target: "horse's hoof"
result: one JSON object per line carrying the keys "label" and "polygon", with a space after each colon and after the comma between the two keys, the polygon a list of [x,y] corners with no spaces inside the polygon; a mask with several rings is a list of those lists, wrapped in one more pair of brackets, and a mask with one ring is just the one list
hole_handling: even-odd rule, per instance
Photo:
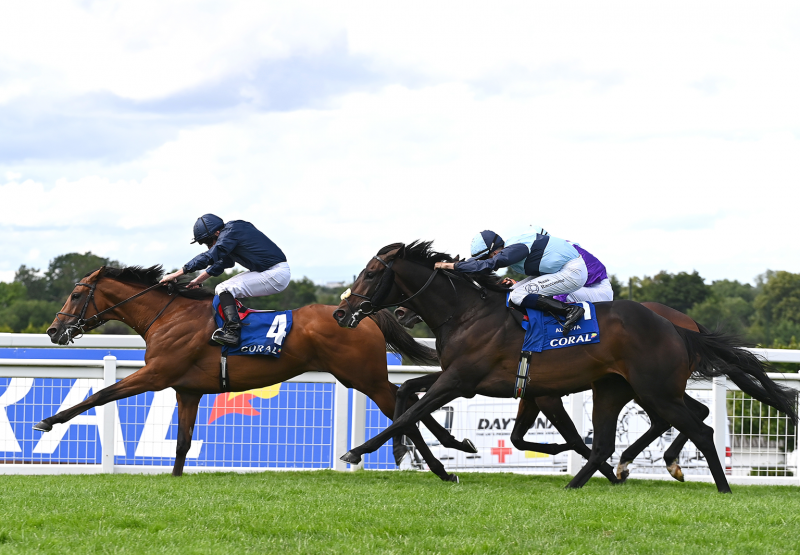
{"label": "horse's hoof", "polygon": [[470,439],[466,438],[462,441],[466,448],[465,452],[470,453],[478,453],[478,451],[476,447]]}
{"label": "horse's hoof", "polygon": [[52,425],[43,420],[33,426],[33,429],[36,430],[44,432],[48,432],[52,430]]}
{"label": "horse's hoof", "polygon": [[361,456],[353,453],[352,451],[348,451],[339,459],[343,461],[353,465],[359,464],[361,461]]}
{"label": "horse's hoof", "polygon": [[627,470],[626,470],[621,473],[621,475],[618,475],[618,481],[614,484],[617,485],[624,484],[627,480],[630,474],[631,473]]}
{"label": "horse's hoof", "polygon": [[403,460],[410,450],[404,445],[400,444],[401,445],[396,445],[393,449],[393,454],[395,461],[396,466],[400,466]]}
{"label": "horse's hoof", "polygon": [[459,483],[459,479],[457,475],[453,474],[448,474],[448,475],[445,481],[457,483]]}
{"label": "horse's hoof", "polygon": [[675,479],[681,482],[685,481],[684,475],[681,468],[677,462],[678,461],[674,461],[671,465],[667,465],[667,469],[671,476]]}
{"label": "horse's hoof", "polygon": [[620,483],[625,481],[629,477],[629,472],[628,468],[630,461],[624,463],[620,462],[617,467],[616,471],[616,475]]}

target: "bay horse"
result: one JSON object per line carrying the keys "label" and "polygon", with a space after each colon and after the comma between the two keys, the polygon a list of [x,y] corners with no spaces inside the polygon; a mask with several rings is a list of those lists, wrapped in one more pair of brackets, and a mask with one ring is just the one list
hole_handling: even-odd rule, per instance
{"label": "bay horse", "polygon": [[[56,424],[66,422],[91,408],[142,393],[172,387],[176,390],[178,405],[178,436],[173,476],[181,476],[190,445],[199,402],[203,395],[223,392],[220,379],[221,346],[208,343],[215,325],[212,308],[213,292],[206,289],[188,289],[183,285],[159,285],[163,271],[160,265],[146,268],[135,266],[122,269],[103,267],[86,275],[71,293],[47,332],[53,343],[62,345],[110,320],[121,320],[131,327],[146,340],[145,366],[114,384],[95,393],[82,402],[41,421],[33,427],[46,433]],[[293,311],[293,328],[284,341],[280,357],[254,355],[229,357],[227,366],[230,379],[229,391],[244,391],[276,384],[309,371],[328,372],[347,387],[356,389],[371,398],[387,417],[393,417],[397,386],[388,381],[386,343],[409,359],[428,364],[438,362],[435,351],[417,343],[387,311],[378,312],[356,335],[341,329],[329,318],[331,307],[312,304]],[[418,430],[407,433],[434,473],[444,481],[458,481],[432,454]],[[471,452],[477,451],[470,441],[458,442],[432,417],[423,421],[445,446]]]}
{"label": "bay horse", "polygon": [[[520,399],[517,416],[510,437],[512,444],[520,451],[535,451],[553,455],[569,450],[573,450],[588,460],[591,452],[564,407],[560,397],[544,396],[531,399]],[[605,461],[600,466],[599,471],[614,484],[623,483],[629,475],[628,467],[642,451],[671,427],[657,415],[649,415],[651,424],[648,430],[622,453],[615,472]],[[545,444],[530,442],[523,438],[534,423],[539,412],[543,413],[566,441],[562,444]],[[700,333],[710,332],[686,314],[660,303],[646,301],[641,304],[676,325]],[[394,420],[406,410],[406,404],[411,394],[426,391],[442,373],[440,372],[405,382],[398,391]],[[681,451],[689,438],[681,432],[670,445],[663,455],[668,473],[677,480],[683,482],[684,478],[678,459]],[[401,325],[411,329],[423,319],[414,311],[402,306],[395,309],[394,313]],[[710,411],[707,406],[686,394],[684,401],[700,420],[705,420]],[[617,380],[617,388],[613,391],[621,396],[635,397],[628,383],[620,376],[607,376],[604,380]],[[520,313],[513,312],[514,317]]]}
{"label": "bay horse", "polygon": [[[613,451],[617,416],[624,404],[615,395],[617,380],[602,380],[608,376],[620,376],[627,381],[643,406],[685,434],[705,456],[719,493],[731,492],[713,442],[713,430],[699,419],[684,403],[686,383],[693,374],[705,378],[726,375],[748,394],[788,415],[796,423],[797,392],[779,386],[766,375],[764,363],[742,347],[734,338],[718,333],[706,335],[680,328],[634,301],[621,300],[595,304],[602,341],[538,353],[533,361],[525,400],[543,396],[562,396],[592,386],[595,398],[593,417],[595,435],[589,460],[570,482],[569,487],[582,487]],[[435,261],[454,261],[448,254],[431,250],[431,242],[418,241],[407,245],[398,242],[382,248],[368,263],[332,315],[341,327],[355,328],[367,316],[380,307],[405,305],[418,313],[434,332],[443,373],[422,398],[379,434],[345,454],[341,459],[354,465],[397,433],[411,431],[419,420],[459,396],[470,398],[477,394],[493,397],[511,397],[524,332],[505,306],[507,288],[500,285],[497,276],[465,275],[435,270]]]}

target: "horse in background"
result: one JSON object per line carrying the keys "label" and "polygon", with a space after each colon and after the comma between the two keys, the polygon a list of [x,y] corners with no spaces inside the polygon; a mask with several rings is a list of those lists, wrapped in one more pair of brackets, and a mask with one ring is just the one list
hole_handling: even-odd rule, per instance
{"label": "horse in background", "polygon": [[[520,451],[535,451],[553,455],[569,450],[573,450],[588,460],[591,452],[565,409],[560,397],[545,396],[532,399],[520,399],[517,416],[510,437],[512,444]],[[629,475],[628,467],[641,452],[671,427],[657,415],[649,415],[651,427],[622,453],[615,473],[605,461],[598,470],[614,484],[623,483]],[[525,441],[524,436],[533,425],[540,411],[552,423],[566,443],[561,444],[544,444]],[[700,333],[710,332],[684,313],[657,302],[642,302],[641,304],[676,325]],[[406,402],[410,394],[425,391],[439,377],[439,373],[406,382],[398,389],[395,419],[406,410]],[[689,438],[681,432],[663,454],[667,470],[672,477],[683,483],[684,476],[679,463],[679,455]],[[412,310],[399,306],[394,312],[400,324],[410,330],[423,319]],[[705,420],[710,411],[706,405],[686,394],[683,401],[701,420]],[[606,380],[617,379],[620,396],[635,398],[629,385],[623,378],[610,376]]]}

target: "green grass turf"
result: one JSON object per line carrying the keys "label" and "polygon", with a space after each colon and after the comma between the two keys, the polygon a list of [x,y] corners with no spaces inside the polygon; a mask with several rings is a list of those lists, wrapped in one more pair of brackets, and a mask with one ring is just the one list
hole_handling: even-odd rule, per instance
{"label": "green grass turf", "polygon": [[633,480],[617,488],[598,478],[581,490],[564,490],[568,478],[498,474],[460,474],[461,484],[443,483],[429,473],[360,471],[355,473],[317,472],[268,472],[256,474],[191,474],[177,480],[166,475],[0,476],[0,553],[298,553],[677,553],[684,554],[737,553],[797,553],[800,549],[800,491],[797,487],[733,486],[733,495],[719,495],[711,484]]}

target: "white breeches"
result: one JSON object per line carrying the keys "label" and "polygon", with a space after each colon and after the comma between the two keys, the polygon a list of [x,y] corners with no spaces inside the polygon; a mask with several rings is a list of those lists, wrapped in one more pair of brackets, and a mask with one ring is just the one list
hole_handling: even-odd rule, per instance
{"label": "white breeches", "polygon": [[224,291],[230,292],[235,298],[260,297],[276,294],[286,289],[290,281],[291,273],[288,263],[282,262],[262,272],[245,271],[217,285],[214,292],[218,295]]}
{"label": "white breeches", "polygon": [[580,257],[564,264],[560,270],[552,274],[547,274],[536,277],[528,277],[520,281],[512,287],[509,301],[516,305],[520,304],[523,298],[529,294],[537,294],[547,296],[559,295],[572,293],[582,288],[588,278],[588,272],[584,260]]}
{"label": "white breeches", "polygon": [[567,296],[566,302],[578,302],[587,301],[592,302],[613,301],[613,291],[610,280],[607,278],[590,286],[584,287],[572,293]]}

